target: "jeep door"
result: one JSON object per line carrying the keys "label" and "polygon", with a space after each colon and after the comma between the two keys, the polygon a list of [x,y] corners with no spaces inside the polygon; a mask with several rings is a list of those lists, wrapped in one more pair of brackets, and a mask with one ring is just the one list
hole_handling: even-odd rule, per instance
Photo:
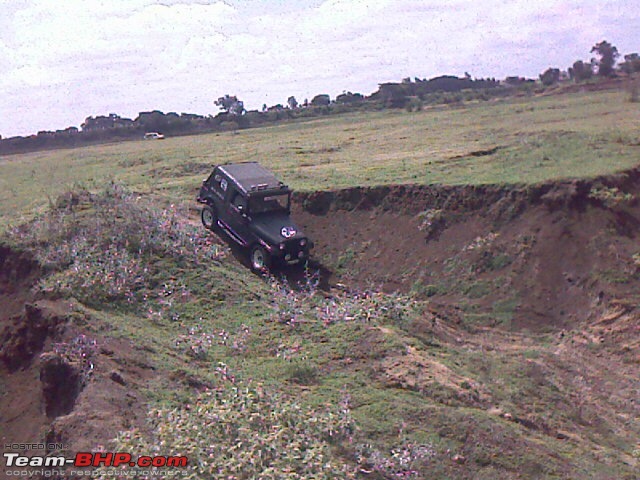
{"label": "jeep door", "polygon": [[240,244],[247,245],[250,241],[249,221],[247,215],[248,204],[247,199],[236,187],[230,185],[228,189],[228,196],[225,205],[225,220],[232,234]]}

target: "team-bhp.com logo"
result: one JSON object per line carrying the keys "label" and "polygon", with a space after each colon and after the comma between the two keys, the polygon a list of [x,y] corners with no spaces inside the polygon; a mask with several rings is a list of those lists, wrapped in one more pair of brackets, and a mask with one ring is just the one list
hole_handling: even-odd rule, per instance
{"label": "team-bhp.com logo", "polygon": [[[64,456],[46,456],[38,455],[29,457],[16,453],[3,453],[6,469],[20,469],[31,468],[50,469],[95,467],[100,468],[111,467],[116,468],[120,467],[151,468],[183,468],[188,466],[188,459],[184,456],[141,456],[134,458],[131,454],[124,452],[78,452],[72,459]],[[6,470],[5,474],[12,476],[22,476],[19,470]],[[70,476],[81,475],[81,471],[72,471]]]}

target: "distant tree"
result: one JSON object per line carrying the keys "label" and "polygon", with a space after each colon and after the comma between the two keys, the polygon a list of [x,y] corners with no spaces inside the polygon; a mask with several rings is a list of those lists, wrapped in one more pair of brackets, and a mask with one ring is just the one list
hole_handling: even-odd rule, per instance
{"label": "distant tree", "polygon": [[514,86],[518,86],[524,83],[526,79],[524,77],[514,76],[507,76],[504,81],[507,85]]}
{"label": "distant tree", "polygon": [[327,94],[319,94],[314,97],[311,101],[311,105],[316,106],[326,106],[330,104],[330,96]]}
{"label": "distant tree", "polygon": [[590,53],[596,53],[599,58],[596,62],[598,69],[598,75],[605,77],[614,75],[614,66],[619,54],[617,48],[608,42],[604,40],[593,46]]}
{"label": "distant tree", "polygon": [[358,93],[347,92],[343,92],[343,93],[337,96],[335,102],[341,104],[358,103],[364,101],[364,97],[362,94]]}
{"label": "distant tree", "polygon": [[229,114],[238,116],[242,115],[245,111],[243,102],[239,100],[236,96],[231,96],[227,94],[223,97],[219,97],[214,103],[216,105],[223,111],[229,113]]}
{"label": "distant tree", "polygon": [[390,108],[400,108],[404,107],[407,101],[408,92],[407,91],[407,84],[389,83],[379,84],[379,89],[371,96],[377,99],[380,99],[385,107]]}
{"label": "distant tree", "polygon": [[543,85],[550,86],[558,82],[560,78],[560,70],[557,68],[548,68],[545,72],[541,73],[539,77]]}
{"label": "distant tree", "polygon": [[141,126],[144,131],[148,132],[162,132],[167,126],[169,122],[168,117],[161,111],[155,110],[150,112],[140,112],[138,116],[134,121],[136,125]]}
{"label": "distant tree", "polygon": [[593,67],[590,63],[586,63],[581,60],[577,60],[573,65],[573,66],[568,69],[569,77],[576,82],[580,82],[591,78],[593,74]]}
{"label": "distant tree", "polygon": [[263,104],[261,111],[264,112],[266,112],[268,108],[266,104],[267,103]]}
{"label": "distant tree", "polygon": [[298,107],[298,103],[295,97],[294,96],[290,96],[287,101],[289,108],[293,110],[297,108]]}
{"label": "distant tree", "polygon": [[636,72],[640,72],[640,57],[638,53],[632,53],[624,56],[625,61],[620,64],[620,69],[624,72],[628,74],[634,73]]}

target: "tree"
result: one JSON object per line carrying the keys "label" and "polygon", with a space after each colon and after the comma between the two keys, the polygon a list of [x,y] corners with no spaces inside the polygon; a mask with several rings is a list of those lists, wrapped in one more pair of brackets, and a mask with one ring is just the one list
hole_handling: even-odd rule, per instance
{"label": "tree", "polygon": [[358,103],[364,101],[364,96],[359,93],[355,93],[350,92],[344,92],[336,97],[335,102],[341,104],[347,104]]}
{"label": "tree", "polygon": [[293,110],[297,108],[298,107],[298,103],[295,97],[294,96],[290,96],[287,101],[289,108]]}
{"label": "tree", "polygon": [[593,69],[591,64],[586,63],[581,60],[577,60],[568,70],[569,75],[571,79],[577,82],[590,79],[593,74]]}
{"label": "tree", "polygon": [[239,100],[235,95],[233,97],[227,94],[223,97],[219,97],[214,103],[216,105],[222,110],[232,115],[241,116],[245,111],[243,102]]}
{"label": "tree", "polygon": [[539,77],[543,85],[550,86],[558,82],[560,78],[560,70],[557,68],[548,68],[545,72],[541,73]]}
{"label": "tree", "polygon": [[632,53],[624,56],[625,61],[620,64],[620,67],[623,72],[630,74],[636,72],[640,72],[640,56],[636,53]]}
{"label": "tree", "polygon": [[598,75],[605,77],[614,75],[614,66],[619,54],[617,48],[608,42],[604,40],[593,46],[590,53],[596,53],[599,58],[596,62],[598,66]]}
{"label": "tree", "polygon": [[314,97],[311,101],[311,105],[316,106],[326,106],[330,104],[330,96],[327,94],[319,94]]}

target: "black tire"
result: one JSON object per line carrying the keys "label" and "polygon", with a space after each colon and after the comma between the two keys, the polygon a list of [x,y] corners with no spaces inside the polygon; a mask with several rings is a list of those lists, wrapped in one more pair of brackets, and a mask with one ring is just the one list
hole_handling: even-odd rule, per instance
{"label": "black tire", "polygon": [[256,272],[265,272],[269,270],[271,266],[271,257],[267,251],[260,245],[254,245],[250,251],[250,257],[251,269]]}
{"label": "black tire", "polygon": [[209,205],[203,207],[201,214],[201,219],[203,226],[209,230],[213,230],[217,222],[217,215],[216,211],[214,207]]}

